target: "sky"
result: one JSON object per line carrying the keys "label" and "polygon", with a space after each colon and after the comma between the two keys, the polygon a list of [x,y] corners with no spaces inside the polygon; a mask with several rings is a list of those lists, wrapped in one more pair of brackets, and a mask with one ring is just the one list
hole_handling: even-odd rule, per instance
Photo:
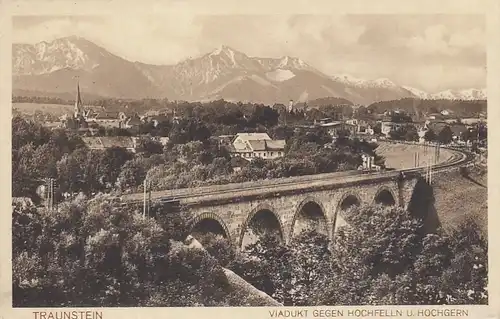
{"label": "sky", "polygon": [[209,52],[222,45],[226,45],[250,56],[269,57],[293,56],[298,57],[328,75],[346,74],[365,79],[389,78],[397,84],[411,86],[431,93],[447,89],[486,88],[486,41],[485,18],[481,15],[373,15],[194,15],[177,11],[175,15],[140,15],[135,17],[103,16],[19,16],[13,18],[13,42],[18,43],[35,43],[72,35],[81,36],[128,60],[154,64],[173,64],[190,57],[196,57]]}

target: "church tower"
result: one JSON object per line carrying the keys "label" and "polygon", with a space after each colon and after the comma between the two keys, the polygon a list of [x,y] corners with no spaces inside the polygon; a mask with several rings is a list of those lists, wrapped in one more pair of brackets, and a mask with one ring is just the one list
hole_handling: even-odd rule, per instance
{"label": "church tower", "polygon": [[74,117],[77,118],[84,115],[83,112],[83,104],[81,98],[79,84],[79,82],[77,82],[77,93],[75,101],[74,113]]}

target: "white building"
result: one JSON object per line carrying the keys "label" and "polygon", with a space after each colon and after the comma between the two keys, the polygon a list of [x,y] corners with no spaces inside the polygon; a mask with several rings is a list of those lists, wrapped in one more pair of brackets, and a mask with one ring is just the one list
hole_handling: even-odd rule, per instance
{"label": "white building", "polygon": [[390,132],[398,129],[408,123],[397,123],[389,121],[382,121],[381,124],[381,134],[386,135],[386,137],[389,137]]}
{"label": "white building", "polygon": [[235,157],[238,156],[250,160],[255,158],[270,159],[274,159],[284,156],[285,140],[272,140],[267,133],[238,133],[233,140],[230,150],[231,156]]}

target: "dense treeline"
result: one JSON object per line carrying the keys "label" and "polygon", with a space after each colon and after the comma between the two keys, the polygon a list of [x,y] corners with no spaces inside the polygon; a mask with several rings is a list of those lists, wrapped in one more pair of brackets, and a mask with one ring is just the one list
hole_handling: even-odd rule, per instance
{"label": "dense treeline", "polygon": [[231,291],[229,283],[216,259],[199,249],[190,249],[182,244],[188,231],[187,217],[182,213],[173,214],[159,207],[152,208],[162,212],[157,219],[146,217],[135,211],[117,205],[105,197],[98,197],[91,200],[81,196],[51,211],[17,203],[13,208],[13,305],[17,307],[126,306],[211,306],[238,305],[238,300],[231,300]]}
{"label": "dense treeline", "polygon": [[346,99],[338,97],[326,97],[324,98],[320,98],[307,102],[307,104],[311,107],[319,107],[325,105],[353,105],[354,103]]}
{"label": "dense treeline", "polygon": [[425,100],[410,98],[404,98],[397,100],[375,102],[367,107],[367,108],[378,114],[388,110],[403,110],[408,113],[414,114],[419,111],[419,115],[425,114],[438,113],[444,110],[450,110],[455,113],[453,115],[461,117],[478,117],[482,113],[487,113],[487,100],[474,100],[470,101],[464,100]]}
{"label": "dense treeline", "polygon": [[[230,268],[248,281],[280,302],[289,306],[341,305],[462,304],[487,304],[487,242],[474,220],[466,219],[448,235],[440,230],[433,233],[425,233],[422,221],[403,209],[396,207],[365,206],[353,209],[346,214],[349,225],[338,229],[334,242],[330,243],[326,236],[311,230],[302,232],[288,245],[284,245],[275,234],[268,233],[228,262]],[[221,261],[232,257],[229,249],[215,251],[208,249],[215,254],[220,253]],[[205,243],[211,246],[213,240]],[[216,247],[224,247],[219,243]]]}
{"label": "dense treeline", "polygon": [[[133,108],[134,107],[141,109],[166,107],[171,104],[168,99],[153,99],[131,100],[127,99],[105,98],[92,98],[84,101],[84,105],[110,107],[123,107],[124,105],[128,105]],[[75,99],[67,99],[58,97],[36,96],[16,96],[12,95],[12,103],[27,103],[48,104],[71,105],[75,104]]]}
{"label": "dense treeline", "polygon": [[[358,140],[341,137],[332,144],[332,137],[323,130],[294,130],[280,123],[280,113],[276,110],[258,105],[240,109],[231,108],[222,102],[212,108],[197,107],[193,108],[186,107],[180,120],[167,119],[155,126],[151,123],[145,123],[135,130],[113,129],[99,129],[96,136],[126,136],[139,135],[139,154],[132,154],[123,148],[117,147],[100,150],[88,150],[79,136],[60,129],[51,130],[37,123],[15,116],[12,121],[13,129],[12,159],[13,175],[13,196],[38,197],[36,191],[43,178],[55,178],[57,182],[57,195],[59,200],[64,193],[72,194],[82,192],[87,195],[103,192],[118,191],[132,192],[139,190],[144,178],[148,178],[152,189],[157,190],[246,181],[270,178],[287,177],[355,169],[362,163],[361,154],[366,153],[376,157],[376,162],[383,165],[383,158],[378,157],[374,151],[377,145]],[[287,143],[284,157],[275,160],[234,163],[227,150],[215,136],[255,131],[268,132],[274,139],[285,139]],[[150,137],[169,136],[169,142],[165,147]],[[291,113],[297,118],[305,118],[304,113]],[[242,167],[237,172],[234,167]]]}
{"label": "dense treeline", "polygon": [[[210,104],[211,102],[202,103],[196,102],[174,101],[170,101],[165,98],[161,99],[147,98],[137,100],[129,99],[106,98],[100,97],[92,97],[85,102],[85,104],[95,106],[103,106],[114,107],[126,104],[133,107],[138,107],[146,109],[149,107],[153,109],[160,108],[167,108],[173,106],[179,106],[203,104]],[[46,96],[12,95],[12,103],[36,103],[68,105],[73,105],[76,101],[73,99],[68,99],[52,96]],[[325,105],[354,105],[351,101],[342,98],[334,97],[326,97],[317,99],[307,102],[307,105],[311,107],[317,107]],[[234,103],[238,105],[242,103]]]}
{"label": "dense treeline", "polygon": [[[478,145],[484,145],[487,138],[487,127],[479,123],[476,127],[469,129],[464,129],[459,137],[461,141],[465,142],[472,143],[474,149]],[[398,141],[412,141],[414,142],[419,140],[419,135],[416,126],[411,123],[407,123],[389,132],[390,139]],[[436,132],[431,128],[426,131],[423,137],[426,142],[436,142],[445,145],[450,144],[454,139],[454,134],[450,125],[446,125]]]}
{"label": "dense treeline", "polygon": [[[386,111],[397,110],[402,110],[409,114],[417,114],[421,116],[425,114],[438,113],[444,110],[449,110],[453,112],[455,116],[464,118],[471,117],[477,117],[482,113],[487,113],[487,100],[449,100],[445,99],[429,100],[425,100],[413,98],[403,98],[398,100],[382,101],[373,103],[367,106],[360,106],[356,107],[356,116],[362,118],[372,118],[374,114],[381,114]],[[108,109],[122,109],[126,106],[130,110],[138,113],[157,110],[176,110],[183,113],[185,109],[206,108],[212,108],[219,105],[224,104],[231,108],[239,109],[246,108],[246,109],[257,106],[264,106],[263,104],[249,103],[235,103],[222,100],[202,102],[173,101],[166,99],[157,99],[147,98],[139,100],[130,100],[111,98],[101,98],[95,97],[84,101],[84,105],[104,107]],[[325,98],[321,98],[296,105],[300,109],[306,109],[310,111],[336,106],[341,112],[329,117],[339,117],[339,113],[345,117],[352,117],[354,109],[352,102],[341,98],[329,97]],[[16,96],[12,95],[12,103],[41,103],[67,105],[74,105],[74,99],[64,99],[57,97],[29,96]],[[280,108],[288,107],[287,103],[283,104],[278,103],[274,105]],[[324,109],[322,112],[325,115]]]}

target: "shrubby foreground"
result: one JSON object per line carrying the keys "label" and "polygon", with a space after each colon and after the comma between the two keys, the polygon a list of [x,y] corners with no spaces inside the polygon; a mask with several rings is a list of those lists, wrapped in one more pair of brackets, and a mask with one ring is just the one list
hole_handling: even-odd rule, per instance
{"label": "shrubby foreground", "polygon": [[241,303],[242,298],[237,298],[221,267],[228,268],[284,305],[441,304],[487,304],[487,242],[472,219],[466,220],[449,235],[441,232],[425,233],[421,221],[408,212],[396,207],[365,206],[351,210],[347,216],[350,226],[340,228],[332,244],[326,237],[313,231],[304,231],[288,245],[282,244],[279,238],[269,233],[263,234],[258,241],[242,252],[236,252],[224,238],[212,234],[198,237],[206,249],[188,248],[181,243],[189,233],[187,213],[158,215],[156,220],[112,203],[106,196],[90,200],[80,197],[52,211],[16,203],[13,213],[13,306],[226,306],[257,305]]}

